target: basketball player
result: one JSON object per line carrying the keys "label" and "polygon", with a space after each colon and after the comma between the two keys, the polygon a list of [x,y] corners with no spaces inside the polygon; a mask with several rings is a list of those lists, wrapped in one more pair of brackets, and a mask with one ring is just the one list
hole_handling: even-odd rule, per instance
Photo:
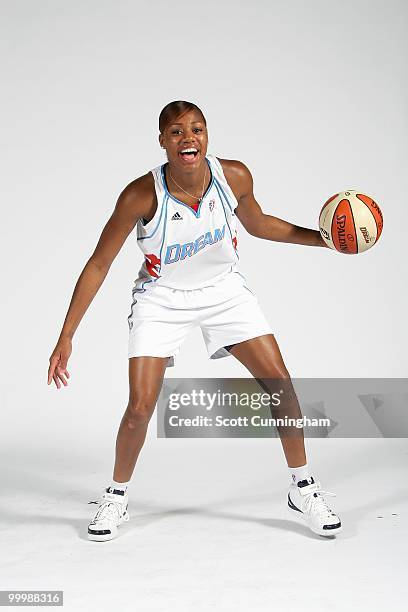
{"label": "basketball player", "polygon": [[[86,264],[77,282],[58,342],[50,358],[48,385],[54,380],[57,389],[68,382],[67,362],[72,351],[72,337],[127,237],[136,225],[138,245],[145,257],[132,291],[133,298],[129,318],[129,399],[117,435],[113,480],[104,491],[98,510],[88,528],[88,539],[100,541],[109,540],[116,536],[118,526],[129,519],[127,490],[160,391],[166,368],[171,367],[185,337],[194,326],[200,326],[209,356],[213,359],[234,355],[258,380],[276,380],[287,389],[287,414],[295,418],[302,417],[286,368],[272,330],[238,265],[237,217],[248,232],[256,237],[275,241],[313,246],[326,246],[318,231],[300,227],[263,213],[254,196],[251,172],[241,161],[223,160],[207,153],[208,137],[206,120],[201,110],[192,102],[174,101],[165,106],[159,117],[159,141],[169,160],[131,182],[120,195],[113,213],[103,230],[94,252]],[[321,486],[309,472],[305,452],[303,430],[295,436],[281,428],[279,432],[291,479],[288,496],[288,506],[295,515],[303,518],[314,533],[325,536],[337,534],[342,530],[341,519],[327,506]]]}

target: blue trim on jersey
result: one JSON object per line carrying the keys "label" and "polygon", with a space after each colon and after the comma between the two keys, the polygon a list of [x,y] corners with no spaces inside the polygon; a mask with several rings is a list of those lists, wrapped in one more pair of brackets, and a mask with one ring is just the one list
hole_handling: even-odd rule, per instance
{"label": "blue trim on jersey", "polygon": [[147,290],[144,287],[145,284],[153,282],[152,279],[147,279],[142,282],[141,289],[136,290],[140,293],[144,292]]}
{"label": "blue trim on jersey", "polygon": [[218,180],[216,179],[215,181],[217,186],[218,186],[224,196],[225,199],[233,215],[235,214],[234,211],[234,209],[229,202],[228,196],[226,194],[223,188]]}
{"label": "blue trim on jersey", "polygon": [[138,237],[137,240],[144,240],[150,238],[152,238],[156,232],[160,224],[164,206],[164,204],[166,200],[166,195],[164,195],[161,206],[161,209],[159,218],[155,228],[151,234],[143,237]]}
{"label": "blue trim on jersey", "polygon": [[160,270],[161,272],[162,264],[162,252],[166,233],[167,223],[167,211],[169,198],[167,196],[166,203],[166,207],[164,221],[163,228],[163,232],[162,243],[161,243],[159,256],[160,262]]}
{"label": "blue trim on jersey", "polygon": [[166,195],[172,199],[177,203],[182,205],[190,210],[194,214],[196,218],[200,218],[200,213],[203,202],[209,193],[211,189],[215,179],[209,159],[205,157],[210,171],[211,177],[211,181],[209,186],[202,198],[198,207],[197,212],[190,206],[179,200],[172,195],[168,190],[165,178],[164,172],[164,168],[165,164],[161,165],[161,176],[163,185]]}
{"label": "blue trim on jersey", "polygon": [[135,292],[133,289],[132,294],[132,298],[131,311],[128,317],[127,316],[128,322],[131,317],[132,317],[133,313],[133,307],[137,302],[137,301],[134,296]]}
{"label": "blue trim on jersey", "polygon": [[246,283],[247,281],[244,275],[238,271],[235,272],[240,275],[244,280]]}
{"label": "blue trim on jersey", "polygon": [[153,281],[150,279],[144,279],[142,283],[140,289],[135,289],[133,290],[137,293],[142,293],[146,291],[146,289],[144,287],[145,284]]}
{"label": "blue trim on jersey", "polygon": [[[160,252],[159,256],[161,262],[162,259],[162,252],[164,243],[167,224],[167,212],[169,197],[165,196],[162,211],[165,207],[164,220],[163,233],[162,240],[160,248]],[[147,291],[144,287],[145,283],[156,282],[160,277],[156,278],[148,278],[143,281],[140,289],[134,289],[135,292],[141,293]],[[161,271],[161,265],[160,268]]]}
{"label": "blue trim on jersey", "polygon": [[241,276],[245,282],[245,287],[254,295],[255,295],[252,291],[248,286],[248,282],[246,278],[242,273],[237,270],[235,272]]}
{"label": "blue trim on jersey", "polygon": [[238,259],[239,259],[239,256],[236,249],[234,248],[233,241],[232,243],[233,238],[230,226],[228,222],[227,216],[224,203],[220,193],[218,189],[217,183],[216,181],[215,186],[218,192],[223,209],[224,214],[229,231],[230,234],[232,247]]}

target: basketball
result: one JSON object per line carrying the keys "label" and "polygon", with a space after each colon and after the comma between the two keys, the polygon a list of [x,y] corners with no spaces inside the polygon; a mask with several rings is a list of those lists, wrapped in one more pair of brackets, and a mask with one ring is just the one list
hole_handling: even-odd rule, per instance
{"label": "basketball", "polygon": [[379,206],[373,198],[356,190],[350,190],[336,194],[328,199],[322,208],[319,217],[319,227],[322,237],[328,246],[333,249],[345,254],[357,254],[369,249],[377,242],[381,235],[383,227],[383,216]]}

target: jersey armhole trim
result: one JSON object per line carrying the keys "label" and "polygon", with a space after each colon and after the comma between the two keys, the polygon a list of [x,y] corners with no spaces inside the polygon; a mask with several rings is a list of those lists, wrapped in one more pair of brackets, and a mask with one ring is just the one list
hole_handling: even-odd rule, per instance
{"label": "jersey armhole trim", "polygon": [[[151,223],[153,225],[156,220],[156,225],[151,233],[145,236],[138,236],[136,240],[144,240],[150,238],[154,236],[157,230],[160,225],[163,213],[165,203],[167,199],[167,197],[165,194],[162,199],[161,205],[158,204],[155,214],[151,220],[145,225],[140,225],[147,231],[149,231]],[[160,214],[159,211],[159,206],[160,208]],[[159,216],[157,220],[158,214]]]}

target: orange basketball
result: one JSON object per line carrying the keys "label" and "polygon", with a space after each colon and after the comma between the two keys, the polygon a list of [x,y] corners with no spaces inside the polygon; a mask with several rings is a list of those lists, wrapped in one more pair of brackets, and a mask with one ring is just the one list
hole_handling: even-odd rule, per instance
{"label": "orange basketball", "polygon": [[379,240],[383,227],[383,216],[380,208],[373,198],[356,190],[349,190],[337,194],[328,199],[322,208],[319,217],[319,229],[324,240],[329,247],[345,254],[356,254],[368,250]]}

